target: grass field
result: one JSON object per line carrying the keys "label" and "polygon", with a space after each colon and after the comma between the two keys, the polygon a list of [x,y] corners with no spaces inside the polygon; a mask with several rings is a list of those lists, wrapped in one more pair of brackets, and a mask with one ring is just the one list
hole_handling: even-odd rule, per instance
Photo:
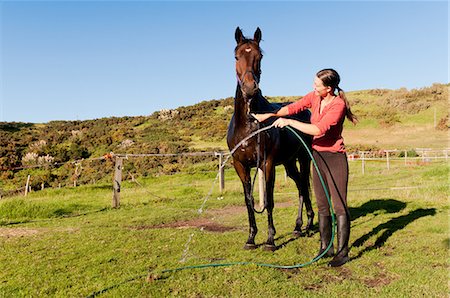
{"label": "grass field", "polygon": [[[226,171],[226,192],[219,194],[217,183],[211,196],[207,197],[216,173],[182,174],[138,179],[140,185],[130,181],[123,183],[120,209],[110,209],[112,193],[110,184],[34,192],[26,197],[16,197],[0,200],[0,297],[58,296],[151,297],[179,296],[184,297],[256,297],[266,295],[277,297],[419,297],[448,297],[449,247],[448,163],[443,161],[417,165],[405,165],[400,160],[387,170],[384,163],[368,162],[363,176],[359,162],[350,162],[349,204],[352,218],[350,262],[340,268],[327,268],[325,259],[304,268],[289,270],[265,268],[254,265],[184,270],[172,273],[161,273],[166,269],[202,264],[238,262],[251,262],[290,265],[308,262],[316,253],[319,246],[319,236],[317,232],[311,236],[294,239],[291,235],[297,210],[294,184],[290,181],[285,182],[280,167],[276,184],[274,220],[277,231],[276,244],[280,246],[275,252],[267,252],[261,247],[250,252],[242,249],[247,237],[248,223],[240,184],[232,169]],[[257,216],[258,227],[257,244],[264,244],[267,232],[266,214]],[[197,211],[204,202],[203,214]],[[156,281],[147,277],[159,277]]]}

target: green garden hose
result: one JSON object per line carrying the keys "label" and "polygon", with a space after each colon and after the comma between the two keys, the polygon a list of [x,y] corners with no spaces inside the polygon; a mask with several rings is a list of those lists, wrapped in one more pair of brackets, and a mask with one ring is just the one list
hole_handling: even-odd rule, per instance
{"label": "green garden hose", "polygon": [[[161,273],[169,273],[189,269],[197,269],[213,267],[225,267],[239,265],[254,265],[262,267],[266,267],[282,269],[290,269],[301,268],[311,264],[317,261],[324,256],[333,244],[335,233],[336,226],[335,215],[333,211],[331,199],[329,195],[328,191],[311,151],[306,144],[299,134],[290,126],[285,127],[294,134],[301,142],[304,147],[307,151],[312,161],[324,190],[326,196],[330,207],[330,211],[332,219],[332,233],[330,242],[325,250],[314,258],[306,263],[290,265],[284,265],[270,264],[251,262],[242,262],[222,263],[204,264],[194,265],[162,270]],[[257,134],[265,130],[267,130],[273,127],[273,125],[271,125],[258,130],[253,133],[239,143],[231,152],[233,152],[245,141]],[[159,277],[155,276],[156,280]]]}
{"label": "green garden hose", "polygon": [[[286,265],[268,264],[264,263],[248,262],[215,263],[209,264],[201,264],[161,270],[160,274],[171,273],[183,270],[192,269],[198,269],[216,267],[226,267],[240,265],[254,265],[262,267],[266,267],[280,269],[292,269],[305,267],[317,261],[325,255],[332,245],[335,237],[336,224],[335,215],[333,211],[331,199],[319,169],[311,151],[298,133],[290,126],[285,127],[290,131],[299,139],[309,155],[317,172],[319,178],[324,190],[326,196],[329,203],[332,220],[332,233],[330,242],[325,250],[311,260],[302,264]],[[87,297],[95,297],[109,290],[117,287],[121,285],[143,277],[146,275],[138,275],[123,282],[104,289],[93,293]],[[254,132],[248,136],[235,146],[230,152],[230,156],[247,140],[260,133],[273,127],[273,123],[272,125],[265,127]],[[152,281],[161,278],[157,273],[151,272],[147,276],[147,281]],[[222,168],[228,159],[226,159],[221,166]]]}

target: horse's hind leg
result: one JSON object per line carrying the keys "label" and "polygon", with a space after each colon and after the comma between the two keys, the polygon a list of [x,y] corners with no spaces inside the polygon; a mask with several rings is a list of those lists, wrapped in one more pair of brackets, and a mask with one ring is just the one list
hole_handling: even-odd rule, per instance
{"label": "horse's hind leg", "polygon": [[247,207],[249,224],[249,234],[248,239],[243,249],[256,249],[255,241],[255,237],[257,233],[257,229],[254,211],[251,189],[251,184],[250,169],[244,166],[238,161],[234,159],[234,166],[237,173],[241,180],[243,186],[246,206]]}
{"label": "horse's hind leg", "polygon": [[311,161],[309,157],[305,154],[299,158],[300,168],[300,185],[301,189],[300,191],[304,201],[308,220],[307,219],[307,224],[305,228],[306,233],[312,230],[313,224],[314,214],[311,201],[310,194],[310,177]]}
{"label": "horse's hind leg", "polygon": [[273,191],[274,193],[275,173],[275,168],[271,162],[272,161],[267,161],[266,166],[266,171],[265,175],[266,183],[266,204],[268,219],[268,237],[267,241],[265,245],[265,250],[271,251],[275,251],[276,249],[274,238],[276,233],[273,220],[274,198]]}
{"label": "horse's hind leg", "polygon": [[284,164],[287,174],[296,184],[297,188],[299,192],[299,199],[298,214],[295,227],[293,233],[294,236],[298,237],[303,235],[302,229],[303,223],[303,216],[302,211],[304,202],[307,211],[308,221],[304,232],[308,232],[312,227],[314,213],[312,209],[309,191],[309,167],[307,167],[301,163],[300,164],[302,170],[300,173],[296,164],[296,160],[292,160],[291,162]]}

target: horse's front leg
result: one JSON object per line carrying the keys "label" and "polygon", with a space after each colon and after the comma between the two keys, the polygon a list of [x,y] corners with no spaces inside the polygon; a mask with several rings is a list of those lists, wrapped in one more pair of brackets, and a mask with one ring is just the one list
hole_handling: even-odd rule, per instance
{"label": "horse's front leg", "polygon": [[265,250],[274,251],[276,250],[275,242],[274,239],[276,232],[274,225],[273,218],[274,201],[274,197],[273,192],[274,194],[275,171],[275,167],[271,161],[267,161],[265,170],[266,190],[266,208],[268,216],[268,237],[267,241],[265,245]]}
{"label": "horse's front leg", "polygon": [[309,234],[313,227],[314,213],[312,206],[310,195],[310,170],[311,162],[310,158],[305,155],[299,160],[300,168],[300,189],[301,197],[305,204],[307,216],[307,224],[305,228],[305,233]]}
{"label": "horse's front leg", "polygon": [[248,239],[243,249],[255,249],[256,247],[255,241],[255,237],[257,233],[257,229],[255,217],[252,197],[251,190],[251,185],[250,168],[245,166],[240,162],[234,159],[234,166],[237,173],[241,180],[243,186],[245,199],[245,203],[247,208],[249,224],[249,234]]}

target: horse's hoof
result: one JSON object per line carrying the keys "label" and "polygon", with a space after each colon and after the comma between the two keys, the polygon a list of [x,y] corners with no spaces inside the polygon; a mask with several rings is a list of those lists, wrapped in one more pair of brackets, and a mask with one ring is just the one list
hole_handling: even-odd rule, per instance
{"label": "horse's hoof", "polygon": [[264,246],[264,250],[267,251],[275,252],[274,251],[276,250],[276,246],[275,245],[267,244]]}
{"label": "horse's hoof", "polygon": [[296,230],[294,230],[292,234],[293,236],[293,237],[297,238],[302,237],[305,235],[302,231]]}
{"label": "horse's hoof", "polygon": [[304,236],[308,237],[312,237],[314,235],[314,231],[311,229],[305,229],[305,231],[303,233]]}
{"label": "horse's hoof", "polygon": [[244,247],[245,250],[253,250],[257,248],[258,247],[254,244],[252,244],[246,243]]}

